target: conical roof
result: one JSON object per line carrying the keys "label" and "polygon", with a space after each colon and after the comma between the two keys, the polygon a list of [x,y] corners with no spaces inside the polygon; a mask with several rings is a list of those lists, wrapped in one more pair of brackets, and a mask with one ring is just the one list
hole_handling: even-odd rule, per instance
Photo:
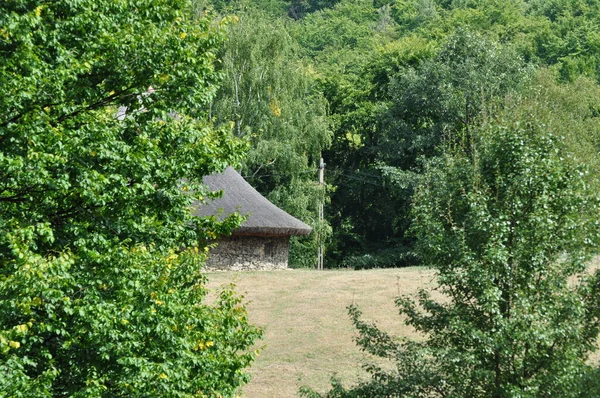
{"label": "conical roof", "polygon": [[285,236],[296,235],[307,235],[311,232],[312,228],[271,203],[257,191],[239,174],[233,168],[229,167],[222,173],[209,175],[203,178],[203,183],[209,187],[211,191],[224,191],[223,196],[207,203],[196,203],[193,207],[192,214],[198,216],[217,216],[223,218],[233,213],[239,213],[248,217],[241,227],[233,231],[233,235]]}

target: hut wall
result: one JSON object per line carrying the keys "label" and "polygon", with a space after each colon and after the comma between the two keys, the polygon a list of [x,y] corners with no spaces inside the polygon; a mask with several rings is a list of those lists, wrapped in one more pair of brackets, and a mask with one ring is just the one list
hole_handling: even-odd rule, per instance
{"label": "hut wall", "polygon": [[230,270],[235,271],[244,270],[264,270],[287,269],[288,265],[289,237],[268,237],[246,236],[233,236],[225,238],[219,239],[216,247],[210,250],[210,255],[206,265],[206,270]]}

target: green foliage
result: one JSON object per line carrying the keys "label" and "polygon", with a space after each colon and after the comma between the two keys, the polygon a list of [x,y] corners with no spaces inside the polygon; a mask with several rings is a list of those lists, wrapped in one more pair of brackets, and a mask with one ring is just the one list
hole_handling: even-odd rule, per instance
{"label": "green foliage", "polygon": [[[403,66],[417,63],[420,58],[431,56],[433,48],[429,42],[415,37],[409,37],[397,42],[393,42],[391,35],[393,23],[385,10],[378,11],[370,1],[342,1],[331,9],[306,17],[294,31],[295,37],[316,62],[317,79],[329,105],[330,120],[334,131],[334,139],[331,147],[325,154],[327,179],[336,187],[332,194],[331,207],[325,211],[331,218],[335,239],[329,247],[327,263],[331,266],[356,266],[365,263],[363,255],[381,257],[382,263],[390,264],[389,260],[392,256],[376,252],[395,238],[387,215],[383,220],[378,216],[396,205],[390,199],[389,189],[380,187],[387,184],[386,178],[374,164],[380,148],[374,149],[380,134],[378,127],[387,106],[389,79]],[[381,228],[368,228],[376,224]]]}
{"label": "green foliage", "polygon": [[[259,11],[249,11],[239,16],[239,22],[231,25],[228,31],[229,39],[222,49],[222,68],[225,78],[211,108],[213,118],[219,123],[232,123],[235,136],[246,138],[252,145],[244,162],[243,173],[251,184],[276,204],[321,232],[326,234],[328,226],[318,224],[318,201],[323,199],[325,192],[317,183],[317,168],[321,152],[330,143],[330,133],[325,114],[325,101],[314,85],[314,71],[300,61],[295,44],[282,23],[272,23]],[[307,238],[294,240],[291,249],[291,266],[315,266],[317,252],[316,232]]]}
{"label": "green foliage", "polygon": [[384,60],[372,62],[367,72],[363,72],[363,87],[368,86],[368,96],[363,92],[353,93],[356,97],[335,109],[339,123],[337,131],[359,137],[353,141],[346,138],[335,140],[327,158],[343,170],[336,179],[339,187],[332,196],[337,250],[338,260],[343,265],[364,267],[371,257],[373,266],[396,266],[414,263],[415,259],[411,252],[414,239],[406,234],[411,221],[408,213],[413,188],[421,172],[420,159],[438,156],[437,145],[453,136],[468,135],[470,130],[496,108],[506,94],[516,91],[527,76],[527,69],[517,53],[475,33],[460,31],[450,37],[439,50],[435,51],[429,42],[413,38],[404,39],[401,45],[389,45],[380,53]]}
{"label": "green foliage", "polygon": [[222,14],[231,13],[237,14],[240,10],[260,10],[269,14],[275,18],[282,17],[285,15],[297,20],[302,18],[306,15],[320,10],[326,8],[330,8],[341,0],[194,0],[194,4],[200,9],[204,9],[213,8]]}
{"label": "green foliage", "polygon": [[[544,94],[535,98],[534,89],[521,83],[526,72],[541,66],[551,70],[559,81],[581,87],[582,82],[574,83],[583,76],[596,81],[600,75],[598,52],[600,3],[596,0],[480,0],[389,0],[291,1],[262,0],[258,1],[210,1],[221,11],[229,9],[242,16],[242,23],[232,31],[230,48],[235,48],[234,41],[254,50],[238,51],[254,65],[259,65],[257,51],[260,47],[238,31],[245,29],[260,41],[279,41],[272,47],[276,60],[283,48],[294,48],[286,53],[287,62],[276,61],[281,75],[295,75],[288,70],[308,70],[311,100],[322,94],[327,102],[327,121],[333,132],[331,147],[324,146],[328,180],[332,185],[330,206],[326,211],[334,231],[327,253],[329,265],[364,266],[372,259],[373,265],[404,265],[410,263],[413,239],[404,234],[409,225],[408,204],[415,178],[422,173],[418,158],[437,156],[436,146],[447,136],[459,131],[468,132],[470,124],[477,124],[495,109],[497,100],[507,94],[531,96],[531,102],[545,99]],[[256,133],[273,122],[264,100],[272,95],[261,91],[270,84],[247,73],[250,79],[261,83],[250,86],[256,95],[247,95],[241,105],[261,120],[246,124]],[[267,181],[263,178],[255,183],[264,194],[287,185],[300,186],[286,179]],[[591,140],[586,139],[579,152],[597,153]],[[274,26],[269,40],[254,26]],[[231,105],[220,117],[224,120],[237,120]],[[581,116],[590,122],[576,121],[577,125],[590,129],[595,117]],[[305,123],[303,118],[279,118],[291,125]],[[394,262],[389,254],[404,250],[402,260]],[[306,191],[311,196],[311,186],[307,184],[294,193]],[[293,97],[294,83],[283,87]],[[305,57],[300,67],[296,61],[299,53]],[[244,15],[246,11],[256,9],[264,12]],[[273,150],[273,145],[265,145],[265,153]],[[286,12],[297,21],[283,17]],[[316,115],[323,116],[322,105]],[[570,124],[564,117],[560,123]],[[270,199],[286,197],[278,194]]]}
{"label": "green foliage", "polygon": [[[164,255],[153,248],[140,245],[129,247],[117,247],[102,256],[103,263],[93,269],[88,268],[81,257],[68,253],[54,257],[43,257],[32,252],[23,236],[9,234],[14,258],[3,262],[0,290],[0,316],[2,320],[0,332],[0,385],[6,397],[47,397],[70,396],[94,397],[137,396],[141,397],[233,395],[237,387],[248,381],[248,375],[240,371],[252,362],[253,354],[247,352],[259,333],[249,325],[244,307],[230,289],[224,290],[214,305],[206,305],[205,277],[201,272],[203,257],[196,252]],[[34,235],[32,228],[18,233]]]}
{"label": "green foliage", "polygon": [[374,44],[372,36],[378,17],[376,10],[372,6],[372,0],[344,0],[331,9],[307,16],[297,28],[295,35],[302,48],[313,56],[330,56],[332,52],[342,49],[363,49]]}
{"label": "green foliage", "polygon": [[284,0],[192,0],[193,8],[196,12],[201,14],[208,13],[215,11],[220,15],[225,17],[238,15],[249,10],[259,10],[274,19],[280,18],[286,15],[288,8],[288,1]]}
{"label": "green foliage", "polygon": [[596,368],[588,372],[585,376],[583,384],[581,398],[591,398],[596,397],[600,395],[600,368],[596,366]]}
{"label": "green foliage", "polygon": [[597,248],[598,234],[598,201],[589,190],[584,178],[585,169],[573,165],[561,148],[559,141],[534,120],[523,119],[516,121],[499,120],[456,155],[447,157],[431,171],[415,198],[415,232],[418,238],[418,249],[423,261],[437,269],[441,292],[449,298],[449,303],[437,301],[422,292],[418,307],[407,298],[397,301],[410,324],[430,337],[426,344],[435,357],[434,362],[448,386],[445,390],[468,396],[576,396],[586,356],[595,348],[598,321],[593,311],[596,299],[587,295],[588,286],[585,279],[570,287],[569,279],[586,272],[586,261]]}
{"label": "green foliage", "polygon": [[388,165],[401,167],[405,169],[413,168],[420,156],[432,157],[441,142],[463,134],[468,134],[470,129],[488,114],[494,111],[505,95],[516,90],[526,76],[527,70],[522,60],[514,52],[480,35],[464,31],[458,31],[455,35],[451,36],[433,60],[425,60],[415,68],[402,68],[392,81],[390,87],[392,102],[388,116],[387,136],[383,146],[388,148],[382,160]]}
{"label": "green foliage", "polygon": [[[203,121],[186,116],[192,114],[202,117],[202,110],[216,89],[213,63],[219,38],[205,20],[184,23],[184,4],[165,7],[160,2],[146,4],[145,9],[125,1],[107,3],[105,12],[115,14],[95,25],[89,16],[91,4],[69,5],[57,4],[21,9],[9,1],[4,3],[2,12],[7,40],[2,42],[0,66],[1,107],[5,110],[0,125],[2,129],[2,194],[0,202],[4,219],[16,218],[24,226],[47,222],[51,223],[54,239],[36,242],[40,250],[48,251],[73,245],[76,249],[91,244],[99,251],[114,236],[120,239],[151,240],[158,244],[191,244],[197,237],[180,226],[190,219],[186,207],[192,198],[181,192],[179,179],[189,175],[188,189],[199,190],[198,177],[239,159],[240,144],[221,131],[214,131]],[[127,110],[118,121],[119,106],[127,106]],[[157,233],[153,225],[164,227],[164,233]],[[175,108],[179,114],[175,117],[171,113]]]}
{"label": "green foliage", "polygon": [[300,19],[304,17],[307,13],[311,13],[323,9],[332,7],[341,0],[286,0],[286,3],[288,3],[288,15],[295,19]]}
{"label": "green foliage", "polygon": [[546,125],[548,130],[563,137],[566,148],[579,162],[588,166],[590,171],[588,183],[594,185],[593,190],[598,191],[600,181],[597,177],[600,173],[600,158],[598,154],[600,150],[600,115],[597,105],[597,99],[600,95],[600,87],[597,82],[588,78],[582,77],[571,83],[567,84],[557,82],[555,73],[542,69],[536,73],[519,96],[510,99],[510,111],[519,119],[532,115],[542,123]]}
{"label": "green foliage", "polygon": [[583,75],[597,79],[599,75],[598,48],[599,41],[598,18],[600,14],[600,1],[572,1],[568,0],[544,1],[532,1],[518,0],[508,1],[486,0],[484,1],[454,1],[444,7],[439,19],[422,30],[424,34],[436,33],[446,35],[458,27],[465,27],[494,37],[504,42],[513,43],[527,59],[542,65],[556,65],[561,77],[565,81],[571,81]]}
{"label": "green foliage", "polygon": [[220,38],[219,28],[207,19],[190,19],[187,1],[113,1],[3,2],[0,10],[0,143],[0,389],[10,397],[86,396],[204,396],[229,395],[248,378],[243,371],[254,356],[246,352],[260,333],[249,325],[239,299],[226,291],[214,306],[205,305],[200,271],[202,254],[174,253],[184,247],[192,247],[238,225],[236,216],[219,223],[190,216],[189,205],[202,195],[201,177],[240,160],[245,145],[207,123],[205,110],[216,90],[215,59]]}
{"label": "green foliage", "polygon": [[583,177],[587,171],[569,158],[560,139],[549,133],[534,119],[517,119],[509,111],[492,125],[485,126],[469,139],[447,148],[443,157],[431,162],[414,198],[414,232],[417,237],[417,250],[423,262],[437,270],[438,298],[423,289],[416,302],[408,297],[398,298],[396,302],[407,322],[426,337],[423,342],[398,341],[376,327],[362,321],[358,309],[350,308],[350,314],[359,332],[358,345],[372,354],[395,361],[396,370],[391,372],[376,366],[367,367],[373,378],[349,391],[334,387],[330,396],[389,396],[532,397],[547,396],[578,397],[593,391],[593,371],[584,362],[596,346],[599,328],[597,288],[600,275],[586,276],[586,261],[596,252],[600,236],[598,217],[600,202]]}

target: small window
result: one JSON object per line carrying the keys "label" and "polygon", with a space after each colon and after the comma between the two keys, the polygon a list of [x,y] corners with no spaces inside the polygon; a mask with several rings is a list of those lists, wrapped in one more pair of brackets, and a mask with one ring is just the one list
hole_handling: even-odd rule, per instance
{"label": "small window", "polygon": [[264,254],[265,258],[273,258],[274,256],[274,247],[272,242],[268,242],[264,244]]}

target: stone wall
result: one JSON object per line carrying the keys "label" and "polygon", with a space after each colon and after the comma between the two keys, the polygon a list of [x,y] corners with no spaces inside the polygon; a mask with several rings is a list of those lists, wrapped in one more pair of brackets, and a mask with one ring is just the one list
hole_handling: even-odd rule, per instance
{"label": "stone wall", "polygon": [[210,255],[205,267],[208,270],[231,270],[235,271],[244,270],[264,270],[287,269],[288,263],[289,237],[266,237],[244,236],[233,236],[218,240],[216,247],[210,250]]}

